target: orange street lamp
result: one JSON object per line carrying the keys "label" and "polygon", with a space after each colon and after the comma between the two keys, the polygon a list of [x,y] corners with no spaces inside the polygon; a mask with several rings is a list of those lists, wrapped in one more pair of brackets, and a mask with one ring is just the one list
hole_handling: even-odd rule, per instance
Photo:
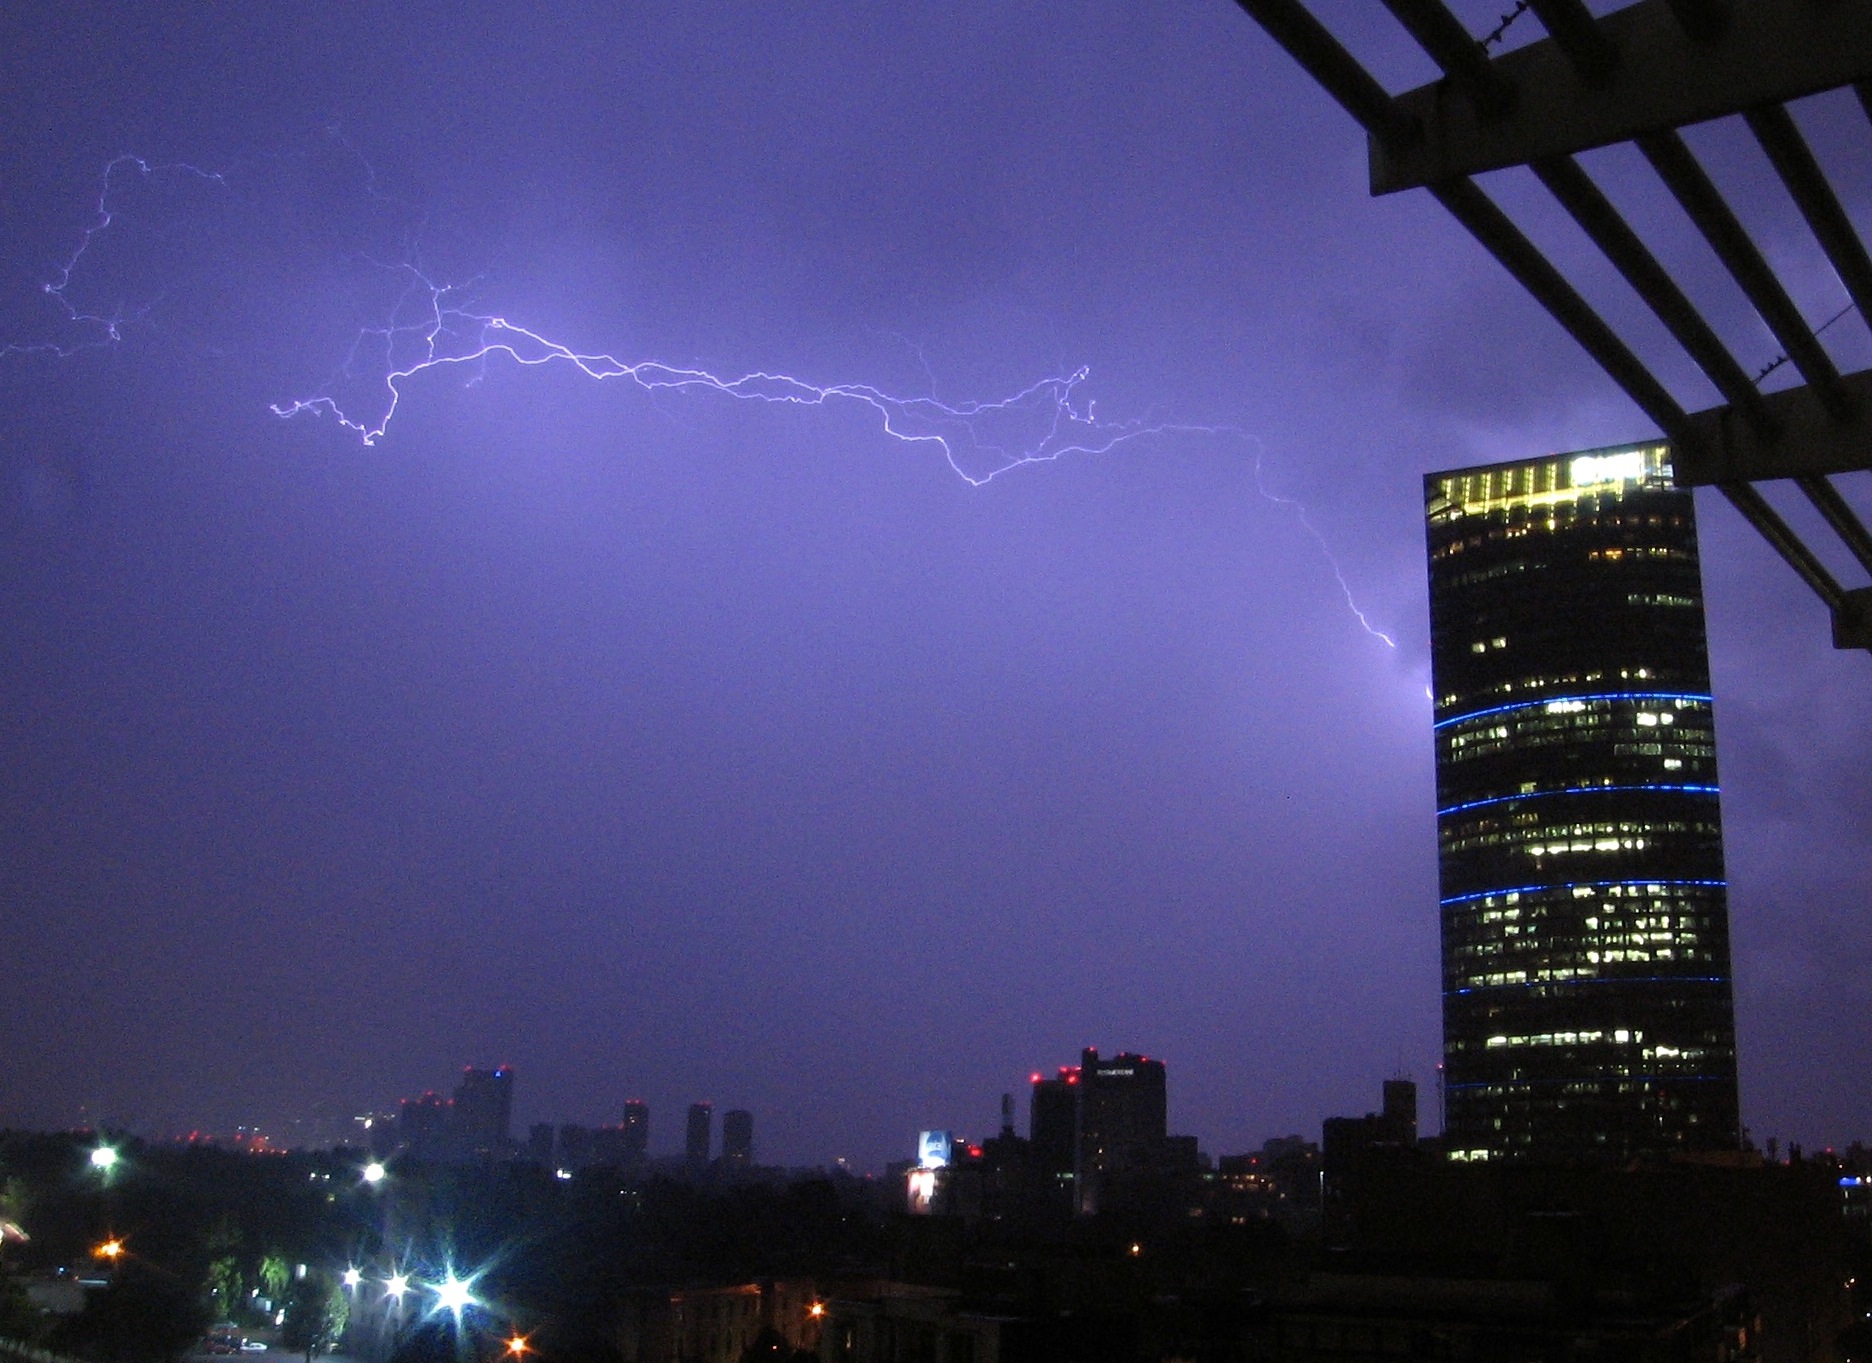
{"label": "orange street lamp", "polygon": [[98,1245],[93,1251],[94,1256],[111,1261],[115,1261],[125,1253],[125,1247],[119,1239],[113,1237]]}
{"label": "orange street lamp", "polygon": [[506,1340],[506,1351],[509,1356],[515,1358],[521,1357],[530,1352],[530,1346],[526,1338],[517,1334]]}
{"label": "orange street lamp", "polygon": [[812,1318],[816,1319],[823,1318],[826,1313],[826,1306],[821,1302],[814,1301],[808,1308],[808,1315]]}

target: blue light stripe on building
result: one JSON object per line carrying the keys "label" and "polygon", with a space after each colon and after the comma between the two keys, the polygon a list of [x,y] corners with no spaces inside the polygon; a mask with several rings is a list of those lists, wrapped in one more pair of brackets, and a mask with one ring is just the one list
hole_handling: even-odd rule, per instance
{"label": "blue light stripe on building", "polygon": [[1650,885],[1715,887],[1726,888],[1727,880],[1705,879],[1673,879],[1657,877],[1638,877],[1638,878],[1514,886],[1472,892],[1439,900],[1440,906],[1449,906],[1490,896],[1516,893],[1525,894],[1587,887],[1600,888],[1615,886],[1646,886]]}
{"label": "blue light stripe on building", "polygon": [[1493,985],[1470,986],[1442,992],[1444,997],[1463,996],[1481,992],[1551,986],[1574,987],[1609,985],[1644,985],[1674,983],[1700,983],[1723,984],[1731,983],[1729,977],[1711,976],[1664,976],[1642,977],[1620,976],[1600,976],[1562,980],[1533,980]]}
{"label": "blue light stripe on building", "polygon": [[1666,700],[1713,704],[1713,696],[1701,693],[1675,693],[1628,692],[1585,695],[1556,696],[1492,707],[1452,717],[1432,724],[1435,730],[1496,714],[1557,704],[1579,702]]}
{"label": "blue light stripe on building", "polygon": [[1531,800],[1560,795],[1651,791],[1719,795],[1720,787],[1711,785],[1670,784],[1631,784],[1631,785],[1571,787],[1553,790],[1522,793],[1473,801],[1437,810],[1439,817],[1506,802]]}

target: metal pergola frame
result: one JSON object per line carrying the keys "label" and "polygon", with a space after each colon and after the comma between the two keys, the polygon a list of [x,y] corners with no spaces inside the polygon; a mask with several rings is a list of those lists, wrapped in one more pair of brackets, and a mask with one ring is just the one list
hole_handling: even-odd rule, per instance
{"label": "metal pergola frame", "polygon": [[[1872,324],[1872,259],[1787,109],[1788,101],[1850,85],[1872,118],[1872,5],[1862,0],[1644,0],[1598,18],[1579,0],[1527,0],[1548,36],[1493,59],[1440,0],[1384,0],[1384,5],[1442,71],[1444,79],[1393,97],[1299,0],[1237,1],[1366,131],[1374,195],[1425,187],[1601,366],[1671,442],[1678,483],[1715,486],[1810,587],[1831,612],[1835,648],[1872,650],[1872,586],[1845,587],[1756,488],[1760,482],[1791,479],[1865,572],[1872,576],[1872,534],[1830,479],[1834,474],[1872,469],[1872,370],[1842,374],[1679,131],[1687,125],[1741,114],[1864,321]],[[1803,380],[1799,386],[1764,395],[1674,279],[1574,157],[1619,142],[1633,144],[1713,250]],[[1527,167],[1608,260],[1721,394],[1721,406],[1687,412],[1646,364],[1472,177],[1508,167]]]}

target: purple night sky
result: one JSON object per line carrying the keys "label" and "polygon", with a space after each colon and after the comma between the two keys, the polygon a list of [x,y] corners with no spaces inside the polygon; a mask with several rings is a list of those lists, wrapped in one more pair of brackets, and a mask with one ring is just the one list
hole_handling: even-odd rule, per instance
{"label": "purple night sky", "polygon": [[[496,1061],[518,1068],[517,1120],[615,1122],[627,1097],[652,1104],[652,1150],[674,1149],[689,1100],[752,1108],[763,1160],[882,1166],[925,1125],[989,1133],[999,1101],[1088,1044],[1167,1060],[1173,1125],[1222,1154],[1376,1105],[1379,1080],[1403,1071],[1432,1087],[1441,1034],[1421,474],[1655,434],[1609,382],[1425,194],[1369,199],[1362,134],[1229,0],[1161,5],[674,5],[10,6],[1,21],[0,340],[71,339],[42,290],[92,220],[103,166],[123,152],[225,173],[132,183],[68,296],[149,310],[113,347],[0,360],[0,1124],[220,1128],[365,1112]],[[1744,1120],[1756,1136],[1830,1143],[1871,1136],[1872,659],[1831,651],[1822,607],[1724,503],[1699,496],[1730,862]],[[475,281],[474,302],[583,350],[962,400],[999,398],[1085,364],[1098,419],[1204,425],[970,482],[857,404],[793,407],[641,389],[503,361],[417,375],[376,446],[314,414],[279,421],[267,405],[317,392],[411,243],[431,277]],[[1812,249],[1758,155],[1724,126],[1693,134],[1778,262]],[[1863,231],[1872,228],[1872,131],[1848,100],[1820,97],[1799,111]],[[1378,6],[1315,5],[1394,91],[1435,74]],[[1654,240],[1685,247],[1689,231],[1632,159],[1586,159]],[[1694,252],[1691,276],[1745,367],[1774,359],[1775,343]],[[1825,336],[1845,369],[1872,364],[1867,328],[1849,316]],[[1809,269],[1795,292],[1816,322],[1845,300],[1830,274]],[[1512,173],[1486,182],[1513,209],[1541,201]],[[1692,407],[1713,401],[1681,361],[1667,374]],[[1360,627],[1313,526],[1375,630]],[[1557,228],[1541,238],[1569,262],[1585,250]],[[1455,6],[1479,34],[1501,5]]]}

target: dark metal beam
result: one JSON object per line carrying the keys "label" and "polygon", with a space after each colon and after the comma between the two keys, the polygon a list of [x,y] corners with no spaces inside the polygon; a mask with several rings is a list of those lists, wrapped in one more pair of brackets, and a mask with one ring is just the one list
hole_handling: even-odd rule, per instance
{"label": "dark metal beam", "polygon": [[1589,87],[1601,87],[1610,82],[1620,63],[1620,54],[1617,47],[1604,33],[1582,0],[1529,0],[1529,5],[1558,46],[1566,55],[1580,80]]}
{"label": "dark metal beam", "polygon": [[[1872,422],[1840,423],[1827,411],[1811,388],[1803,386],[1761,396],[1777,431],[1765,437],[1730,404],[1690,414],[1686,423],[1694,438],[1675,458],[1676,481],[1695,486],[1737,481],[1758,481],[1872,470]],[[1852,404],[1872,413],[1872,370],[1843,376],[1841,387]]]}
{"label": "dark metal beam", "polygon": [[1841,387],[1836,367],[1723,197],[1677,133],[1669,131],[1643,135],[1636,144],[1725,265],[1800,372],[1837,420],[1852,420],[1852,408]]}
{"label": "dark metal beam", "polygon": [[1729,402],[1737,407],[1760,438],[1773,438],[1775,424],[1755,384],[1667,272],[1586,172],[1570,156],[1539,159],[1531,169],[1611,262]]}
{"label": "dark metal beam", "polygon": [[[1372,192],[1387,193],[1603,146],[1737,112],[1743,108],[1779,103],[1872,78],[1872,5],[1858,0],[1753,0],[1732,10],[1727,33],[1713,44],[1692,39],[1665,0],[1643,0],[1597,19],[1595,29],[1619,55],[1618,67],[1600,87],[1587,80],[1557,37],[1548,37],[1489,62],[1492,73],[1517,90],[1515,107],[1504,116],[1493,117],[1464,92],[1439,81],[1397,97],[1400,114],[1417,119],[1424,130],[1422,140],[1397,148],[1381,144],[1371,148]],[[1241,0],[1253,13],[1265,1]]]}
{"label": "dark metal beam", "polygon": [[1496,204],[1469,180],[1462,179],[1430,186],[1433,194],[1625,391],[1674,444],[1691,445],[1697,437],[1687,429],[1686,413],[1636,356]]}
{"label": "dark metal beam", "polygon": [[1745,483],[1723,483],[1719,490],[1784,559],[1836,616],[1847,595],[1830,573],[1786,524],[1753,486]]}
{"label": "dark metal beam", "polygon": [[1709,44],[1719,42],[1728,32],[1733,16],[1728,0],[1668,0],[1672,13],[1686,33],[1693,41]]}
{"label": "dark metal beam", "polygon": [[1788,189],[1847,290],[1862,319],[1872,326],[1872,258],[1839,202],[1791,115],[1781,106],[1768,106],[1747,111],[1746,121]]}
{"label": "dark metal beam", "polygon": [[1838,649],[1862,648],[1872,650],[1872,587],[1845,592],[1843,601],[1833,608],[1833,633],[1834,647]]}
{"label": "dark metal beam", "polygon": [[1269,33],[1367,132],[1375,146],[1384,148],[1388,154],[1402,155],[1422,134],[1415,119],[1401,111],[1384,87],[1368,73],[1299,0],[1238,0],[1239,5]]}
{"label": "dark metal beam", "polygon": [[1872,573],[1872,536],[1856,513],[1831,483],[1823,476],[1803,476],[1796,480],[1800,489],[1847,546],[1864,569]]}
{"label": "dark metal beam", "polygon": [[1481,45],[1439,0],[1383,0],[1385,5],[1449,78],[1462,86],[1486,118],[1500,118],[1513,107],[1515,89],[1494,70]]}

